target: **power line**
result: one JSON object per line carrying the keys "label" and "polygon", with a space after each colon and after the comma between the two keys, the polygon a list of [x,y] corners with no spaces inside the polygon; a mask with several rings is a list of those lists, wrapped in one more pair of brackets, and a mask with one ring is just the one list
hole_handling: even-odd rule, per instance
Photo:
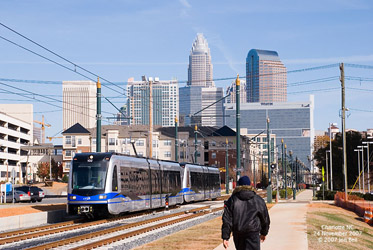
{"label": "power line", "polygon": [[292,94],[307,93],[317,92],[324,91],[330,91],[339,90],[340,88],[341,87],[338,87],[334,88],[328,88],[324,89],[308,90],[302,91],[292,92],[288,92],[288,94]]}
{"label": "power line", "polygon": [[345,63],[344,65],[347,67],[357,68],[368,69],[373,69],[373,66],[369,65],[353,64]]}
{"label": "power line", "polygon": [[373,110],[367,110],[359,109],[349,108],[349,110],[363,112],[368,112],[373,113]]}

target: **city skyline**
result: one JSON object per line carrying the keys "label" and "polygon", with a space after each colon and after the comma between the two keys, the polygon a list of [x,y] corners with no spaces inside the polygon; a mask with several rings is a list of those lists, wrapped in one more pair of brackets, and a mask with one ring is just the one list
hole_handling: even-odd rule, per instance
{"label": "city skyline", "polygon": [[[346,82],[346,105],[349,109],[349,117],[346,121],[346,127],[365,131],[373,122],[370,93],[371,88],[372,69],[361,65],[373,65],[372,35],[367,31],[373,22],[371,12],[373,5],[368,1],[341,2],[329,1],[306,3],[291,1],[281,4],[275,1],[263,3],[240,1],[228,4],[222,1],[215,1],[213,7],[209,2],[185,1],[166,1],[159,4],[114,1],[108,5],[95,1],[89,5],[72,1],[47,3],[37,0],[31,4],[23,0],[17,3],[7,2],[0,3],[0,12],[3,18],[1,22],[82,67],[124,87],[125,80],[132,76],[151,75],[166,79],[177,78],[181,87],[187,83],[187,69],[190,47],[197,33],[203,33],[209,43],[214,67],[214,81],[217,87],[228,86],[238,73],[241,78],[245,78],[245,58],[251,49],[277,50],[288,72],[288,101],[303,101],[309,99],[309,94],[315,94],[315,130],[325,130],[330,122],[340,124],[340,88],[338,63],[343,62],[358,66],[346,66],[346,76],[350,77]],[[61,88],[62,80],[88,80],[76,73],[86,73],[66,62],[44,51],[1,26],[2,36],[21,45],[70,67],[73,71],[68,71],[7,42],[2,39],[1,78],[6,80],[15,79],[25,80],[20,82],[0,81],[11,86],[2,85],[2,103],[34,103],[35,120],[41,120],[41,114],[53,126],[46,129],[46,136],[53,136],[62,130],[62,108],[54,107],[24,96],[34,96],[30,93],[16,94],[22,92],[14,87],[58,99],[56,100],[38,98],[61,106],[62,95]],[[123,90],[112,86],[102,79],[103,94],[120,107],[124,104]],[[103,100],[103,117],[111,116],[118,111]],[[244,33],[249,22],[252,33]],[[26,82],[26,80],[49,81],[41,83]],[[77,10],[86,7],[90,12],[83,12]],[[117,91],[110,90],[105,86],[110,86]],[[94,81],[98,78],[91,76]]]}

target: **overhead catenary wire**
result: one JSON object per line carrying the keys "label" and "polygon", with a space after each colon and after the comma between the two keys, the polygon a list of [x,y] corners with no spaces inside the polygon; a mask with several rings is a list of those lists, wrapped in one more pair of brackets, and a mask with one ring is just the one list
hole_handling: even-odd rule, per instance
{"label": "overhead catenary wire", "polygon": [[84,68],[73,62],[58,54],[42,45],[29,38],[13,29],[4,24],[0,22],[0,25],[18,35],[32,43],[40,47],[54,55],[67,62],[71,64],[76,68],[78,68],[96,77],[96,78],[100,77],[99,78],[125,91],[123,88],[99,75],[92,72]]}
{"label": "overhead catenary wire", "polygon": [[[2,36],[0,36],[0,38],[8,42],[25,50],[31,53],[43,58],[44,59],[54,63],[64,68],[82,76],[94,82],[95,82],[95,80],[81,73],[67,67],[62,64],[55,61],[44,56],[29,49],[28,49],[25,47],[9,40]],[[116,92],[118,92],[108,86],[105,86],[108,88]],[[113,106],[120,112],[121,112],[114,104]],[[123,95],[125,95],[124,92]],[[105,96],[104,98],[106,99]]]}
{"label": "overhead catenary wire", "polygon": [[[0,82],[0,85],[2,85],[6,86],[10,88],[16,89],[20,91],[23,91],[29,94],[32,94],[33,96],[37,96],[54,101],[60,102],[64,102],[61,100],[58,100],[58,99],[42,95],[37,93],[22,89],[19,88],[2,82]],[[65,102],[67,104],[78,107],[79,108],[86,108],[86,107],[75,104],[69,103],[70,102]],[[94,111],[96,110],[88,107],[87,109],[89,109]],[[34,97],[30,99],[35,99]],[[107,113],[111,114],[112,113],[106,112]]]}

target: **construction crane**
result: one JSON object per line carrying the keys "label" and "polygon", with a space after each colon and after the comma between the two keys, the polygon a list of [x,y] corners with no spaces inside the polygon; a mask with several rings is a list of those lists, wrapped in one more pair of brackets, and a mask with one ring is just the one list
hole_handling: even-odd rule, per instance
{"label": "construction crane", "polygon": [[45,141],[45,126],[50,127],[51,127],[51,125],[44,122],[44,115],[42,115],[42,120],[41,122],[36,120],[34,120],[34,123],[37,123],[41,125],[42,133],[42,142],[44,145]]}
{"label": "construction crane", "polygon": [[50,141],[53,139],[62,138],[64,137],[45,137]]}

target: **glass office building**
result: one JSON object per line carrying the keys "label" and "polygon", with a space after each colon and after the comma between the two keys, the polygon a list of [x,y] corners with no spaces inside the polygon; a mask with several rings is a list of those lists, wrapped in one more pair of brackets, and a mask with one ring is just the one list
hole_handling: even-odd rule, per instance
{"label": "glass office building", "polygon": [[[276,145],[281,145],[281,139],[284,139],[284,143],[287,145],[287,149],[293,151],[293,157],[297,156],[306,166],[310,166],[307,156],[312,156],[312,148],[314,137],[313,112],[314,112],[314,98],[312,94],[309,101],[305,102],[252,103],[247,103],[241,104],[241,128],[245,128],[249,134],[257,134],[263,131],[266,131],[267,117],[271,120],[269,125],[271,134],[276,134]],[[236,104],[228,103],[224,105],[225,125],[235,129],[236,126]],[[278,152],[282,152],[280,148]]]}
{"label": "glass office building", "polygon": [[247,95],[247,102],[259,102],[263,103],[282,102],[287,102],[287,81],[286,68],[282,62],[281,62],[277,52],[273,51],[252,49],[249,52],[246,59],[246,73]]}

